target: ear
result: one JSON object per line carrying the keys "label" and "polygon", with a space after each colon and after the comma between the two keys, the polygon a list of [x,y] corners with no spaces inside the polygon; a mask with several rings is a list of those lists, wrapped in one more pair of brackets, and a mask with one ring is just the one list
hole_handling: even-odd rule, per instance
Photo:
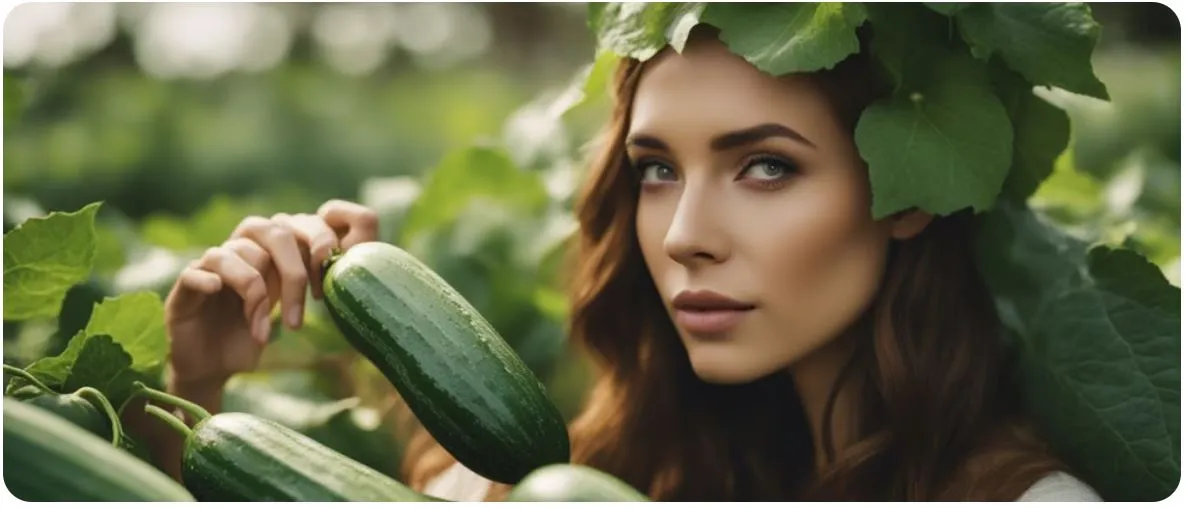
{"label": "ear", "polygon": [[894,239],[903,240],[909,239],[920,233],[931,221],[934,215],[917,209],[912,209],[895,214],[890,220],[890,234]]}

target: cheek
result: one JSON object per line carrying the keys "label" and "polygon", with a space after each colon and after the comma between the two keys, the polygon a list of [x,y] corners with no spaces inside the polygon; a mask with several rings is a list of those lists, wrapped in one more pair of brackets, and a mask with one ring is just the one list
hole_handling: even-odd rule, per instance
{"label": "cheek", "polygon": [[871,219],[868,210],[868,202],[855,185],[827,191],[818,191],[790,206],[796,212],[784,214],[771,222],[773,228],[762,251],[762,273],[766,274],[767,294],[773,312],[769,315],[781,341],[791,341],[800,346],[813,348],[837,336],[856,320],[875,295],[883,273],[888,236],[882,227]]}
{"label": "cheek", "polygon": [[664,288],[663,283],[663,278],[659,276],[662,267],[671,261],[664,250],[664,242],[670,222],[670,214],[666,212],[661,204],[646,200],[641,200],[637,208],[635,224],[636,238],[648,269],[662,293]]}

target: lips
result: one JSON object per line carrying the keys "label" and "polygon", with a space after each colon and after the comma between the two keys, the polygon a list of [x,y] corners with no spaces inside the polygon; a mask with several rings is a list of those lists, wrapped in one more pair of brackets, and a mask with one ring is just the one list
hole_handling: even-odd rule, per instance
{"label": "lips", "polygon": [[691,334],[720,334],[733,328],[746,316],[757,307],[752,304],[736,300],[721,294],[710,291],[683,291],[674,298],[673,303],[676,324],[682,329]]}

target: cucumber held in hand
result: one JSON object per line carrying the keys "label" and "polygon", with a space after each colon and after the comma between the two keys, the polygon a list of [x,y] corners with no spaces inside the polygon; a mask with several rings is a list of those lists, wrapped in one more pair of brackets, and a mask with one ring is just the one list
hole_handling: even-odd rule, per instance
{"label": "cucumber held in hand", "polygon": [[182,457],[182,482],[200,502],[309,501],[425,502],[439,500],[417,492],[394,479],[359,463],[298,432],[273,421],[245,413],[223,413],[212,415],[190,401],[139,385],[136,390],[150,401],[174,405],[193,416],[197,423],[190,429],[183,421],[153,404],[147,404],[145,411],[161,419],[186,437]]}
{"label": "cucumber held in hand", "polygon": [[187,490],[152,466],[49,411],[6,396],[3,405],[3,425],[4,485],[16,498],[35,502],[48,501],[96,502],[113,501],[195,501]]}
{"label": "cucumber held in hand", "polygon": [[575,502],[594,501],[617,502],[646,502],[651,500],[620,479],[599,470],[586,466],[570,464],[557,464],[544,467],[532,472],[510,491],[507,501],[514,502]]}
{"label": "cucumber held in hand", "polygon": [[513,484],[540,466],[570,461],[570,442],[562,415],[549,398],[542,383],[486,319],[448,283],[427,266],[402,249],[384,242],[362,243],[328,260],[323,283],[325,302],[337,326],[356,349],[372,362],[398,390],[425,429],[455,458],[473,472],[500,483]]}

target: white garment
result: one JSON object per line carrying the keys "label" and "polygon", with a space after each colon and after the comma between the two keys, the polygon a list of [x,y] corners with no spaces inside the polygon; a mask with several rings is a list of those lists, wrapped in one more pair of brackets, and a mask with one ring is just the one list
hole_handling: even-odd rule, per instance
{"label": "white garment", "polygon": [[438,498],[459,502],[469,501],[474,502],[483,501],[492,485],[491,480],[485,478],[464,467],[461,463],[455,463],[427,483],[423,493]]}
{"label": "white garment", "polygon": [[1062,471],[1056,471],[1042,478],[1029,488],[1017,501],[1022,502],[1103,502],[1103,500],[1094,489],[1074,476]]}
{"label": "white garment", "polygon": [[[459,463],[455,464],[427,483],[424,493],[429,495],[448,500],[462,502],[466,501],[475,502],[483,501],[492,485],[491,481],[469,470]],[[1056,471],[1042,478],[1033,485],[1016,501],[1023,502],[1103,502],[1095,490],[1080,480],[1066,472]]]}

